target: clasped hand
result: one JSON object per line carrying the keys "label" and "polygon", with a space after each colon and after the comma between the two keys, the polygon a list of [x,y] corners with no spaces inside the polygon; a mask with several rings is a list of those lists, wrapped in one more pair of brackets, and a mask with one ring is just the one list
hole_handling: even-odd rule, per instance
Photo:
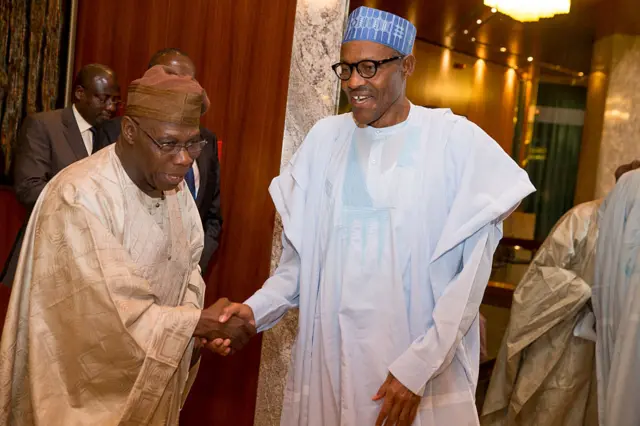
{"label": "clasped hand", "polygon": [[194,332],[194,336],[200,339],[201,344],[214,352],[224,356],[242,349],[256,333],[255,323],[253,312],[249,306],[242,304],[232,303],[226,298],[221,298],[215,303],[202,311],[200,319]]}

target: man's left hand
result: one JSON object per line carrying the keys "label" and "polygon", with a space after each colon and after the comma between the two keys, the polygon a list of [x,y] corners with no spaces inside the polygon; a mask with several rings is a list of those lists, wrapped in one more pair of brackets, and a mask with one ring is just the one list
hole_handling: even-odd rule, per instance
{"label": "man's left hand", "polygon": [[376,426],[409,426],[414,422],[421,399],[420,397],[412,392],[396,379],[390,372],[387,378],[373,398],[374,401],[384,400],[381,410],[376,422]]}

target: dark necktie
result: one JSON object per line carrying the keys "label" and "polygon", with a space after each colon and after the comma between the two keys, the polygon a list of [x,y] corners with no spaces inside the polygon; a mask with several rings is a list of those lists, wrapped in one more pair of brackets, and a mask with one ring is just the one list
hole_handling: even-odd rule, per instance
{"label": "dark necktie", "polygon": [[190,168],[185,176],[185,181],[195,201],[196,197],[195,178],[193,167],[191,168]]}
{"label": "dark necktie", "polygon": [[94,127],[92,127],[88,130],[91,132],[92,136],[92,150],[89,152],[87,153],[90,155],[94,152],[96,151],[97,137],[97,129]]}

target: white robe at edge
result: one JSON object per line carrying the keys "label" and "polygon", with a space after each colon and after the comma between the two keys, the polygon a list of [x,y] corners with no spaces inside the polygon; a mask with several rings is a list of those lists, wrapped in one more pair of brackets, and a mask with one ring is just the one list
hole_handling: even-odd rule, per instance
{"label": "white robe at edge", "polygon": [[596,269],[592,297],[593,308],[596,319],[596,367],[598,387],[598,406],[600,426],[636,426],[640,424],[640,407],[638,400],[640,389],[640,264],[640,170],[625,173],[600,208],[599,235],[596,257]]}
{"label": "white robe at edge", "polygon": [[407,121],[385,129],[357,128],[351,114],[325,118],[316,124],[291,162],[273,182],[269,189],[284,226],[284,249],[277,273],[247,302],[252,307],[260,332],[272,327],[290,308],[300,306],[299,328],[286,388],[281,424],[288,426],[357,426],[374,424],[382,403],[371,400],[389,372],[412,391],[424,395],[414,426],[478,425],[478,419],[474,402],[479,364],[478,310],[490,273],[493,254],[501,236],[501,221],[534,189],[524,171],[479,127],[447,110],[434,110],[412,106]]}

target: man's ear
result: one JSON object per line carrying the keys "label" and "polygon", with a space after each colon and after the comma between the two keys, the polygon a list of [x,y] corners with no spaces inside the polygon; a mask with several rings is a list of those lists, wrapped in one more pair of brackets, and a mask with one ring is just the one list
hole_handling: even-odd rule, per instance
{"label": "man's ear", "polygon": [[403,74],[405,78],[406,78],[412,75],[415,70],[416,60],[415,55],[411,54],[404,58],[403,63]]}
{"label": "man's ear", "polygon": [[121,134],[124,141],[129,145],[133,145],[135,140],[135,136],[137,132],[137,127],[131,118],[125,115],[122,120],[121,127]]}
{"label": "man's ear", "polygon": [[74,94],[74,98],[76,102],[77,102],[81,101],[85,99],[85,90],[82,86],[78,85],[75,87]]}

